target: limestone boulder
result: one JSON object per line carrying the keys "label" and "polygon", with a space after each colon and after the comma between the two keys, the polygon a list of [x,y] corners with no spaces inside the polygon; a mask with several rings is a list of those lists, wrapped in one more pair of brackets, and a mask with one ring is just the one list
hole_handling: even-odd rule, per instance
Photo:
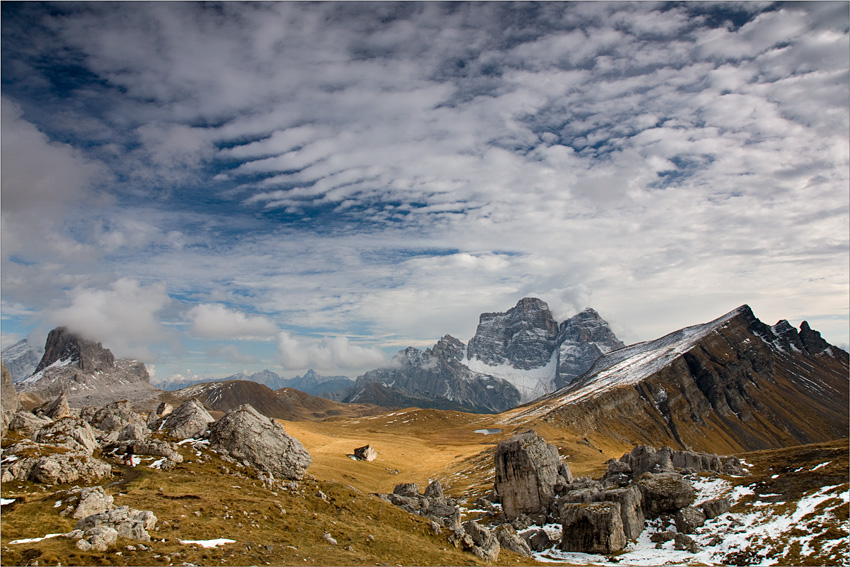
{"label": "limestone boulder", "polygon": [[173,406],[163,401],[154,411],[149,414],[146,423],[149,429],[156,430],[164,418],[173,412]]}
{"label": "limestone boulder", "polygon": [[370,445],[365,445],[365,446],[354,449],[354,455],[356,459],[369,462],[374,461],[377,457],[377,451]]}
{"label": "limestone boulder", "polygon": [[106,552],[117,540],[119,535],[117,530],[108,526],[94,526],[84,531],[75,546],[82,551],[89,551]]}
{"label": "limestone boulder", "polygon": [[691,503],[695,493],[693,488],[682,475],[675,473],[661,473],[657,474],[645,473],[638,479],[637,484],[642,496],[642,505],[644,513],[647,518],[654,518],[664,513],[674,514]]}
{"label": "limestone boulder", "polygon": [[514,436],[501,442],[498,446],[495,457],[495,488],[499,495],[505,513],[508,519],[512,519],[522,514],[547,514],[555,496],[555,487],[563,477],[559,476],[560,461],[557,448],[547,443],[532,430]]}
{"label": "limestone boulder", "polygon": [[[206,409],[196,399],[189,399],[165,417],[160,429],[168,430],[170,436],[176,439],[184,439],[202,437],[206,432],[210,424],[215,421]],[[238,411],[242,408],[240,408],[234,411]]]}
{"label": "limestone boulder", "polygon": [[587,504],[565,504],[561,511],[562,535],[560,550],[572,552],[610,554],[622,550],[626,545],[627,541],[623,527],[621,516],[620,505],[615,502],[596,502]]}
{"label": "limestone boulder", "polygon": [[117,439],[118,441],[137,440],[144,440],[150,435],[150,431],[144,422],[134,422],[128,424],[122,428],[118,434]]}
{"label": "limestone boulder", "polygon": [[3,465],[2,474],[2,481],[7,482],[13,480],[28,480],[49,485],[72,483],[81,481],[92,482],[111,475],[111,466],[104,462],[84,454],[78,453],[60,453],[37,457],[26,457]]}
{"label": "limestone boulder", "polygon": [[151,512],[133,509],[126,506],[122,506],[82,518],[77,522],[76,529],[85,531],[96,527],[104,526],[114,529],[120,537],[142,541],[150,541],[149,531],[155,527],[158,518]]}
{"label": "limestone boulder", "polygon": [[427,486],[424,492],[424,496],[432,500],[442,501],[445,497],[442,486],[439,480],[434,480]]}
{"label": "limestone boulder", "polygon": [[393,494],[398,495],[404,497],[414,497],[418,498],[420,494],[418,486],[416,483],[401,483],[394,486]]}
{"label": "limestone boulder", "polygon": [[227,414],[210,428],[210,448],[240,461],[244,461],[260,470],[285,479],[298,480],[302,478],[312,461],[310,455],[298,440],[288,435],[282,426],[274,420],[264,416],[251,406],[246,404]]}
{"label": "limestone boulder", "polygon": [[[142,416],[131,409],[129,401],[124,400],[109,403],[96,411],[90,418],[90,424],[100,430],[106,432],[114,432],[119,431],[127,425],[131,423],[144,423],[144,419]],[[88,412],[81,412],[81,416],[88,415]]]}
{"label": "limestone boulder", "polygon": [[463,528],[467,535],[471,538],[473,545],[468,550],[481,559],[488,562],[495,562],[498,558],[501,547],[498,539],[492,531],[472,521],[468,521],[463,524]]}
{"label": "limestone boulder", "polygon": [[595,496],[594,500],[602,502],[615,502],[619,504],[623,529],[626,539],[631,540],[637,539],[640,534],[643,530],[645,525],[645,518],[642,507],[642,496],[640,491],[637,487],[632,485],[626,488],[613,489],[600,492]]}
{"label": "limestone boulder", "polygon": [[542,552],[552,547],[553,543],[546,531],[538,528],[538,529],[529,530],[522,533],[521,535],[531,549],[536,552]]}

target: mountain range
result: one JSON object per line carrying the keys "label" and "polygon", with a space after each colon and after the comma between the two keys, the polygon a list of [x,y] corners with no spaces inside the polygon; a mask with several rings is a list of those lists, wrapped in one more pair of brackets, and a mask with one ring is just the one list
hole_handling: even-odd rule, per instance
{"label": "mountain range", "polygon": [[[293,378],[284,378],[272,370],[265,369],[258,372],[250,373],[246,371],[231,375],[215,382],[234,381],[249,381],[264,385],[273,390],[278,390],[282,388],[293,388],[314,396],[319,396],[334,399],[335,393],[350,388],[355,381],[345,376],[323,376],[310,369],[302,376],[297,376]],[[158,385],[162,390],[173,391],[184,389],[195,385],[213,382],[209,379],[199,379],[195,380],[167,382]]]}
{"label": "mountain range", "polygon": [[551,392],[570,383],[589,369],[599,356],[624,346],[597,312],[589,308],[560,323],[555,320],[547,304],[538,298],[523,298],[508,312],[482,313],[475,335],[466,344],[447,334],[432,347],[424,351],[411,347],[399,351],[387,367],[370,371],[357,378],[353,388],[341,397],[342,401],[401,407],[407,405],[488,413],[497,413]]}

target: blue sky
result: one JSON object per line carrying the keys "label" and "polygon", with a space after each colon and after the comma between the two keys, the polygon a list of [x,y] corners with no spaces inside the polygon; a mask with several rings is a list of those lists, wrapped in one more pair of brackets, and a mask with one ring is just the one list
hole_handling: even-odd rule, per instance
{"label": "blue sky", "polygon": [[687,325],[709,321],[746,302],[766,322],[806,320],[835,344],[848,344],[850,56],[847,3],[276,3],[2,3],[2,345],[27,336],[37,343],[57,324],[70,325],[116,352],[143,360],[159,382],[192,375],[215,377],[269,368],[290,377],[312,367],[324,374],[358,375],[407,345],[429,346],[446,332],[468,341],[482,312],[507,310],[525,295],[544,298],[560,320],[594,306],[626,343],[652,339]]}

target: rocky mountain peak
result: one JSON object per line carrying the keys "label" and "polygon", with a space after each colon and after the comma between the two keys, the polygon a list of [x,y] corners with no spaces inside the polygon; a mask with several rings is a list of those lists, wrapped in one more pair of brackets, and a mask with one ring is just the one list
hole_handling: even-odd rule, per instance
{"label": "rocky mountain peak", "polygon": [[438,341],[431,350],[432,355],[445,360],[462,360],[464,357],[464,345],[459,339],[447,334]]}
{"label": "rocky mountain peak", "polygon": [[103,348],[102,344],[81,337],[65,327],[59,327],[52,330],[48,335],[43,356],[35,371],[37,372],[59,361],[69,361],[85,372],[96,372],[113,368],[115,364],[115,358],[110,350]]}
{"label": "rocky mountain peak", "polygon": [[556,388],[560,388],[587,371],[600,356],[614,350],[625,346],[616,336],[605,321],[593,308],[587,308],[576,315],[562,322],[559,327],[557,342],[559,346],[559,356],[558,373],[555,383]]}
{"label": "rocky mountain peak", "polygon": [[468,347],[468,358],[476,358],[489,365],[495,366],[510,362],[514,368],[525,370],[542,367],[548,363],[555,348],[558,331],[558,325],[545,302],[536,298],[523,298],[512,308],[504,313],[485,313],[481,315],[475,336],[470,340]]}
{"label": "rocky mountain peak", "polygon": [[800,326],[799,337],[806,350],[811,354],[816,354],[824,351],[830,347],[829,343],[821,337],[821,335],[818,331],[811,329],[807,321],[803,321]]}

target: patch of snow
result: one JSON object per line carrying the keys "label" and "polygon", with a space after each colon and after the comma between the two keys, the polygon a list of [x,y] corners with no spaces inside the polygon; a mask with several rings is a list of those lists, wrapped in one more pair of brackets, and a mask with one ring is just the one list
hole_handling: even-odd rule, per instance
{"label": "patch of snow", "polygon": [[151,468],[157,469],[161,469],[162,464],[166,461],[167,461],[167,458],[163,457],[163,458],[157,460],[152,463],[152,464],[148,465],[150,469]]}
{"label": "patch of snow", "polygon": [[477,358],[470,359],[466,358],[459,361],[474,372],[491,376],[509,383],[519,391],[521,398],[519,403],[525,403],[553,391],[558,362],[558,354],[556,349],[545,366],[528,370],[518,369],[509,364],[490,365]]}
{"label": "patch of snow", "polygon": [[831,465],[831,461],[824,463],[822,463],[812,468],[811,470],[814,471],[829,465],[830,463]]}
{"label": "patch of snow", "polygon": [[48,534],[43,537],[37,538],[31,538],[16,540],[9,542],[9,544],[17,544],[34,543],[42,541],[48,539],[58,537],[65,534],[59,533],[54,534]]}
{"label": "patch of snow", "polygon": [[[14,503],[17,500],[13,498],[12,499],[0,498],[0,505],[6,505]],[[60,503],[61,505],[61,500]]]}
{"label": "patch of snow", "polygon": [[177,540],[180,544],[187,545],[198,545],[204,548],[213,548],[224,545],[228,543],[235,543],[235,540],[223,538],[218,539],[202,540]]}

